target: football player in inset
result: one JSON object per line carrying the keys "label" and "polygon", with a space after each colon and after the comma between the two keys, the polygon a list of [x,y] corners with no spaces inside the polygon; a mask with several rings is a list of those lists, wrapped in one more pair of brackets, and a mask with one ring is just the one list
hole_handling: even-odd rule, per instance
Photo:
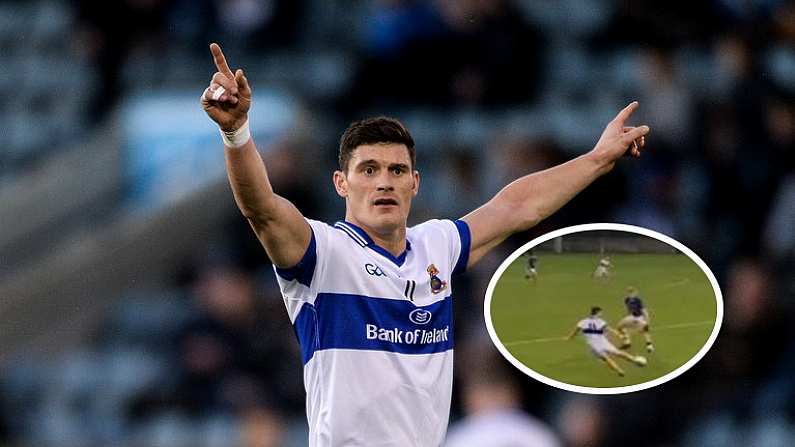
{"label": "football player in inset", "polygon": [[609,326],[606,321],[601,318],[601,313],[602,309],[599,307],[592,307],[589,316],[579,321],[572,332],[565,338],[569,340],[579,333],[582,333],[593,354],[599,359],[605,362],[607,366],[619,375],[623,377],[625,373],[615,360],[615,358],[621,358],[631,362],[640,367],[646,366],[648,360],[642,356],[634,356],[627,352],[616,348],[607,338],[605,334],[606,330],[611,332],[615,335],[620,335],[617,331]]}
{"label": "football player in inset", "polygon": [[610,260],[609,256],[603,256],[600,260],[595,270],[592,274],[593,278],[600,279],[605,281],[610,278],[610,271],[613,266]]}
{"label": "football player in inset", "polygon": [[618,323],[618,328],[622,341],[621,349],[628,349],[631,345],[631,339],[630,332],[642,332],[645,340],[647,352],[653,352],[654,348],[649,327],[650,319],[649,314],[642,300],[638,294],[638,290],[631,286],[626,288],[626,295],[624,299],[624,303],[628,314]]}

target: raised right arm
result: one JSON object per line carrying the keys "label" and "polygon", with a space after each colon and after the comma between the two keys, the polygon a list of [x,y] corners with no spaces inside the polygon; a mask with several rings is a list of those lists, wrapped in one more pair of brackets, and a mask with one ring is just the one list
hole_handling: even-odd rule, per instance
{"label": "raised right arm", "polygon": [[311,228],[299,211],[291,202],[275,194],[269,180],[265,164],[248,132],[248,113],[251,103],[251,89],[242,70],[231,71],[219,46],[214,43],[209,46],[217,69],[208,88],[202,94],[201,103],[208,116],[217,123],[224,134],[225,156],[228,178],[238,207],[251,226],[275,266],[282,268],[288,268],[296,265],[305,253],[311,238]]}

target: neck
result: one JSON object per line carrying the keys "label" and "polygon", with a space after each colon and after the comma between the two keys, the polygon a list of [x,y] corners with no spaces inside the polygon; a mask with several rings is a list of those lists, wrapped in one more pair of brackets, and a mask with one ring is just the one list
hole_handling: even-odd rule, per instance
{"label": "neck", "polygon": [[352,216],[346,214],[346,221],[354,224],[364,230],[371,239],[378,245],[386,250],[391,254],[396,257],[400,256],[406,249],[406,225],[399,226],[393,229],[384,230],[371,227],[359,221]]}

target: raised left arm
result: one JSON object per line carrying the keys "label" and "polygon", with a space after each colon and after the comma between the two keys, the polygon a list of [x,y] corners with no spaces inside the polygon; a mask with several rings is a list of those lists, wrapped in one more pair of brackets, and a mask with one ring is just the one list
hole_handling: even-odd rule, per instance
{"label": "raised left arm", "polygon": [[468,266],[472,266],[487,253],[512,234],[529,229],[558,210],[592,182],[612,169],[616,161],[626,153],[634,157],[639,157],[641,148],[645,145],[645,136],[650,131],[649,126],[625,127],[625,122],[638,105],[636,101],[626,107],[607,125],[595,147],[588,153],[560,165],[519,178],[505,187],[485,204],[462,218],[469,226],[471,237],[471,245]]}

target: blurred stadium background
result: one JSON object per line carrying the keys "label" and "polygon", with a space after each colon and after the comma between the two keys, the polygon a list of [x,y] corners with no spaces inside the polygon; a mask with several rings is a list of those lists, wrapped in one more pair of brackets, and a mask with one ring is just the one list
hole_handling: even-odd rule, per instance
{"label": "blurred stadium background", "polygon": [[[465,426],[482,409],[483,386],[516,390],[521,399],[491,405],[518,405],[557,434],[565,445],[785,446],[795,444],[795,341],[792,336],[795,255],[795,3],[781,0],[634,1],[590,0],[118,0],[3,0],[0,4],[0,113],[5,141],[0,154],[0,446],[297,446],[306,444],[300,356],[266,257],[235,207],[225,179],[220,136],[197,102],[214,70],[207,45],[219,41],[233,68],[244,67],[256,93],[251,124],[278,192],[294,201],[305,215],[334,222],[344,211],[330,184],[338,136],[351,120],[374,114],[391,114],[405,121],[417,139],[423,183],[411,220],[460,216],[487,199],[509,180],[588,151],[618,109],[634,98],[642,103],[634,122],[652,125],[647,152],[639,161],[625,162],[539,227],[512,240],[456,284],[457,376],[451,428]],[[486,283],[503,257],[530,238],[567,225],[603,221],[630,223],[654,229],[682,241],[708,262],[721,283],[726,301],[726,320],[716,345],[697,367],[663,387],[631,395],[593,398],[550,389],[509,371],[487,342],[481,307]]]}

